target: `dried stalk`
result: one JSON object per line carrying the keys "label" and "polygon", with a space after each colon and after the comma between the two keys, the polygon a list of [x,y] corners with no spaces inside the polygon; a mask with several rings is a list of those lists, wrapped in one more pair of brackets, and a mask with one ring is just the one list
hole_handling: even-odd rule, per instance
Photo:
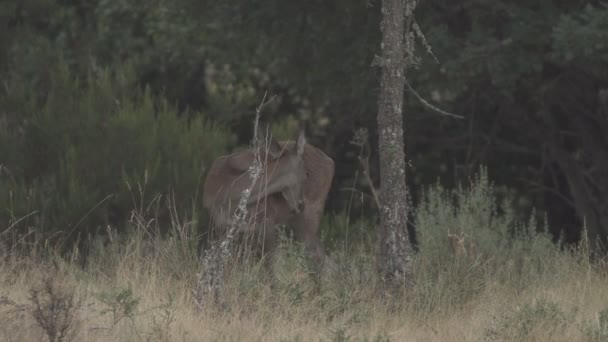
{"label": "dried stalk", "polygon": [[223,296],[223,279],[225,270],[225,266],[232,256],[231,247],[237,233],[244,224],[248,213],[247,204],[253,188],[262,174],[261,147],[262,142],[258,136],[258,127],[262,108],[270,102],[272,98],[267,101],[265,93],[260,105],[256,109],[256,114],[254,122],[254,127],[253,138],[251,143],[253,148],[254,156],[253,162],[247,172],[252,180],[251,185],[246,189],[243,192],[233,218],[227,232],[219,243],[214,244],[211,248],[201,255],[200,264],[200,271],[197,275],[196,289],[194,290],[193,299],[195,306],[202,311],[207,303],[207,299],[212,298],[216,305],[222,306],[225,302]]}

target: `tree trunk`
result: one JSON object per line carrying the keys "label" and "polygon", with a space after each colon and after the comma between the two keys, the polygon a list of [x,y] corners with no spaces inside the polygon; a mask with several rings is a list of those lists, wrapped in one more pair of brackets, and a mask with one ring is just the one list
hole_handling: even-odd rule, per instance
{"label": "tree trunk", "polygon": [[382,72],[378,119],[379,139],[379,149],[381,189],[380,193],[379,260],[379,270],[383,280],[398,283],[412,283],[412,251],[406,226],[408,209],[407,200],[407,192],[405,180],[405,164],[404,141],[402,112],[404,95],[405,49],[404,38],[405,34],[406,4],[407,0],[382,0],[382,17],[381,28],[382,32],[381,59],[380,63]]}

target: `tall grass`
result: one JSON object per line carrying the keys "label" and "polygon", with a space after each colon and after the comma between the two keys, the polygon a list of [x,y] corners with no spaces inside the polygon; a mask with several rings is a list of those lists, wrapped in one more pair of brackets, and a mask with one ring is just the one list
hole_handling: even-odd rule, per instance
{"label": "tall grass", "polygon": [[[128,234],[118,234],[111,228],[96,241],[84,269],[43,244],[31,248],[31,253],[17,256],[8,251],[0,268],[0,339],[11,341],[37,341],[47,339],[48,334],[36,317],[52,317],[41,313],[68,310],[71,324],[64,340],[109,341],[268,341],[478,341],[497,340],[520,341],[603,341],[608,335],[608,267],[600,262],[591,263],[584,248],[568,254],[557,251],[542,231],[543,224],[528,218],[517,218],[506,202],[498,204],[492,185],[483,171],[471,184],[451,191],[438,186],[430,187],[415,214],[421,248],[416,260],[415,286],[400,293],[384,293],[376,276],[372,222],[349,223],[340,215],[327,217],[322,225],[331,260],[322,277],[322,289],[317,293],[301,246],[283,234],[272,281],[260,276],[261,265],[253,261],[235,262],[225,280],[225,307],[199,312],[192,305],[192,291],[196,282],[198,237],[193,222],[187,218],[173,219],[167,237],[155,233],[154,220],[143,211],[133,211]],[[450,242],[448,233],[463,238],[466,253],[459,253]],[[62,326],[62,320],[46,318],[46,325]],[[37,302],[33,302],[32,291],[37,291]]]}

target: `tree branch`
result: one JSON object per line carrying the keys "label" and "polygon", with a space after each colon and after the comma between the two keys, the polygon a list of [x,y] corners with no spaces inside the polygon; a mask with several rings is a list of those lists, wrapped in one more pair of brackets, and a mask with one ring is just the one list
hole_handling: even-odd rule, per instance
{"label": "tree branch", "polygon": [[426,107],[439,114],[459,119],[464,119],[464,116],[459,115],[448,112],[437,107],[431,104],[420,95],[419,94],[409,83],[406,78],[405,83],[407,87],[418,100]]}

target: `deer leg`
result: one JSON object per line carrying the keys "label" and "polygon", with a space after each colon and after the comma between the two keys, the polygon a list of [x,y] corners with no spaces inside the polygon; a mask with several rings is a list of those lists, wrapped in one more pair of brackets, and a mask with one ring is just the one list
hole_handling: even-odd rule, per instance
{"label": "deer leg", "polygon": [[268,217],[262,220],[259,225],[257,230],[256,245],[257,243],[258,256],[262,261],[265,272],[269,275],[271,275],[275,257],[278,237],[276,226],[271,218]]}
{"label": "deer leg", "polygon": [[314,206],[304,206],[303,210],[292,218],[291,225],[293,227],[294,237],[297,241],[303,243],[307,250],[309,259],[312,261],[315,279],[318,286],[320,283],[320,275],[323,267],[323,263],[325,256],[318,234],[319,226],[323,211],[321,207],[321,211]]}

